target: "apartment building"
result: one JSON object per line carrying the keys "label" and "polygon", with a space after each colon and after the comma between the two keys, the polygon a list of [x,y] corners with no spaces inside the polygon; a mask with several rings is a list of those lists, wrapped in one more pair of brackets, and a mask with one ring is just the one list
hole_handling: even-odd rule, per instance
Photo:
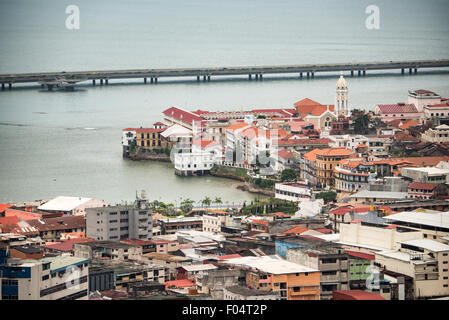
{"label": "apartment building", "polygon": [[207,232],[217,233],[221,232],[222,219],[220,216],[210,215],[205,214],[202,216],[203,220],[203,227],[202,231]]}
{"label": "apartment building", "polygon": [[270,291],[279,295],[282,300],[319,300],[320,296],[320,274],[319,270],[311,268],[288,261],[284,260],[277,256],[260,256],[256,257],[246,257],[231,259],[223,262],[225,263],[234,267],[234,268],[247,270],[246,277],[246,285],[256,289]]}
{"label": "apartment building", "polygon": [[317,184],[321,186],[321,187],[334,186],[334,170],[340,160],[349,158],[353,151],[345,148],[329,148],[327,149],[322,149],[316,153],[316,174]]}
{"label": "apartment building", "polygon": [[426,239],[418,239],[400,242],[400,246],[397,250],[391,251],[383,251],[375,253],[376,259],[375,265],[382,269],[391,271],[409,276],[414,279],[414,299],[432,298],[449,295],[449,246],[437,241]]}
{"label": "apartment building", "polygon": [[307,185],[303,183],[291,182],[285,183],[275,183],[275,198],[280,199],[297,202],[302,200],[306,198],[312,198],[312,191]]}
{"label": "apartment building", "polygon": [[102,240],[104,241],[95,241],[91,242],[75,243],[73,248],[75,257],[80,257],[91,260],[101,258],[105,259],[109,259],[112,261],[127,261],[132,260],[137,261],[141,260],[142,252],[142,247],[128,244],[120,242],[114,241]]}
{"label": "apartment building", "polygon": [[157,221],[160,223],[161,229],[161,233],[164,235],[174,234],[178,231],[184,231],[191,230],[202,231],[203,227],[203,221],[202,217],[194,217],[190,218],[184,217],[182,218],[162,218]]}
{"label": "apartment building", "polygon": [[0,300],[87,300],[88,296],[88,265],[89,259],[63,256],[57,257],[51,257],[33,260],[10,259],[5,246],[0,249],[0,282],[1,280]]}
{"label": "apartment building", "polygon": [[245,287],[241,286],[230,286],[232,287],[227,287],[223,289],[224,294],[223,295],[223,300],[280,300],[280,295],[267,291],[255,289],[249,289]]}
{"label": "apartment building", "polygon": [[332,299],[332,292],[336,290],[345,290],[349,289],[349,272],[348,255],[344,253],[343,249],[330,245],[332,246],[319,246],[312,248],[293,248],[287,249],[287,260],[293,262],[315,269],[320,270],[320,300],[328,300]]}
{"label": "apartment building", "polygon": [[86,237],[98,240],[109,240],[118,241],[121,239],[131,239],[150,240],[152,236],[153,223],[152,218],[152,211],[146,199],[137,198],[133,205],[123,205],[92,208],[87,209],[86,214]]}

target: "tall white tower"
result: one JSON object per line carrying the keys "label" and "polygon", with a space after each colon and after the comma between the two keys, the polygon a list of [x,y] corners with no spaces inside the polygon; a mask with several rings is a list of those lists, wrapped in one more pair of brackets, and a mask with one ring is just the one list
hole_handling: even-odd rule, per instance
{"label": "tall white tower", "polygon": [[336,84],[336,93],[335,112],[337,116],[341,114],[341,115],[348,116],[349,111],[348,104],[349,97],[348,96],[348,89],[346,80],[343,77],[343,72],[340,72],[340,77]]}

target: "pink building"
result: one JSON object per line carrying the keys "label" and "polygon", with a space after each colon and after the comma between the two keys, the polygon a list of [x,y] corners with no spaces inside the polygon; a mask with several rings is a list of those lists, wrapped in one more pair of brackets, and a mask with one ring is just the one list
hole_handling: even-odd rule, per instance
{"label": "pink building", "polygon": [[420,121],[422,117],[422,113],[418,111],[414,104],[406,104],[401,102],[396,104],[381,104],[376,106],[373,110],[375,114],[380,116],[381,120],[384,122],[392,121],[397,119],[404,120],[413,120]]}

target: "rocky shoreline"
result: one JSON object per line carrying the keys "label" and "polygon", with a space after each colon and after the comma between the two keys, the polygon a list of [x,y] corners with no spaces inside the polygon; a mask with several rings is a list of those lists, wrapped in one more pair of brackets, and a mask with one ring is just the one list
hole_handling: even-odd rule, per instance
{"label": "rocky shoreline", "polygon": [[273,197],[275,196],[275,192],[271,190],[268,190],[257,188],[246,183],[242,183],[237,185],[236,188],[240,190],[252,193],[260,194],[266,196]]}
{"label": "rocky shoreline", "polygon": [[245,178],[241,176],[235,175],[228,173],[223,173],[210,171],[210,175],[218,177],[226,178],[235,180],[244,181],[245,181]]}
{"label": "rocky shoreline", "polygon": [[164,162],[171,162],[171,158],[164,155],[160,155],[144,154],[129,154],[131,155],[125,156],[125,158],[136,161],[147,160],[157,161]]}

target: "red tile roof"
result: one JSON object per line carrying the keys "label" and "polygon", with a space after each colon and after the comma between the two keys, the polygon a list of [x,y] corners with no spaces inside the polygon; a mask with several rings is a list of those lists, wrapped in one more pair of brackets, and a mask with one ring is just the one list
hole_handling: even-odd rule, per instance
{"label": "red tile roof", "polygon": [[329,214],[339,215],[343,215],[354,210],[353,208],[345,207],[341,208],[340,208],[330,211],[329,210]]}
{"label": "red tile roof", "polygon": [[196,114],[176,107],[170,107],[170,108],[162,112],[167,116],[168,116],[185,123],[192,124],[194,120],[195,121],[199,121],[203,120],[203,118]]}
{"label": "red tile roof", "polygon": [[368,260],[375,260],[375,255],[371,254],[364,253],[355,251],[346,250],[343,252],[353,256],[361,258]]}
{"label": "red tile roof", "polygon": [[58,251],[67,252],[73,251],[73,247],[75,243],[78,243],[95,241],[94,239],[86,238],[77,238],[73,239],[65,240],[62,242],[50,243],[45,245],[45,247],[54,250]]}
{"label": "red tile roof", "polygon": [[277,155],[281,158],[286,159],[290,159],[294,157],[293,152],[290,150],[284,149],[279,151],[278,150]]}
{"label": "red tile roof", "polygon": [[197,139],[192,142],[193,145],[200,146],[202,148],[206,148],[210,146],[218,145],[218,142],[211,140],[201,139]]}
{"label": "red tile roof", "polygon": [[6,217],[16,216],[26,221],[31,220],[39,219],[43,217],[42,216],[41,214],[25,211],[13,209],[6,209],[5,214]]}
{"label": "red tile roof", "polygon": [[328,156],[342,156],[349,155],[353,153],[353,151],[345,148],[343,147],[336,147],[332,148],[320,149],[317,153],[317,155]]}
{"label": "red tile roof", "polygon": [[319,228],[315,229],[312,230],[325,234],[331,234],[332,232],[332,230],[325,228]]}
{"label": "red tile roof", "polygon": [[230,254],[228,255],[218,256],[216,257],[220,260],[226,260],[238,258],[241,258],[242,256],[238,254]]}
{"label": "red tile roof", "polygon": [[0,213],[5,211],[7,208],[11,207],[11,205],[4,204],[0,203]]}
{"label": "red tile roof", "polygon": [[295,226],[295,227],[289,229],[281,233],[284,234],[300,234],[305,232],[309,230],[308,228],[299,226]]}
{"label": "red tile roof", "polygon": [[136,131],[136,128],[124,128],[123,131]]}
{"label": "red tile roof", "polygon": [[434,183],[412,182],[408,187],[409,191],[410,189],[427,190],[433,190],[438,185]]}
{"label": "red tile roof", "polygon": [[393,225],[388,225],[388,226],[384,228],[388,229],[393,229],[398,227],[398,225],[392,224]]}
{"label": "red tile roof", "polygon": [[398,113],[418,113],[418,111],[415,106],[414,104],[403,104],[399,103],[397,104],[379,104],[378,106],[382,114],[386,114],[393,113],[397,114]]}
{"label": "red tile roof", "polygon": [[195,286],[195,283],[187,279],[184,279],[180,280],[175,280],[164,282],[166,289],[173,286],[178,288],[182,288]]}
{"label": "red tile roof", "polygon": [[333,293],[333,300],[386,300],[381,295],[374,293],[361,290],[334,290]]}
{"label": "red tile roof", "polygon": [[12,217],[0,217],[0,225],[16,224],[20,222],[20,220],[19,218],[15,216],[10,216]]}
{"label": "red tile roof", "polygon": [[152,128],[138,128],[140,129],[136,129],[137,134],[138,133],[151,132],[162,132],[166,130],[165,128],[158,128],[160,129]]}

